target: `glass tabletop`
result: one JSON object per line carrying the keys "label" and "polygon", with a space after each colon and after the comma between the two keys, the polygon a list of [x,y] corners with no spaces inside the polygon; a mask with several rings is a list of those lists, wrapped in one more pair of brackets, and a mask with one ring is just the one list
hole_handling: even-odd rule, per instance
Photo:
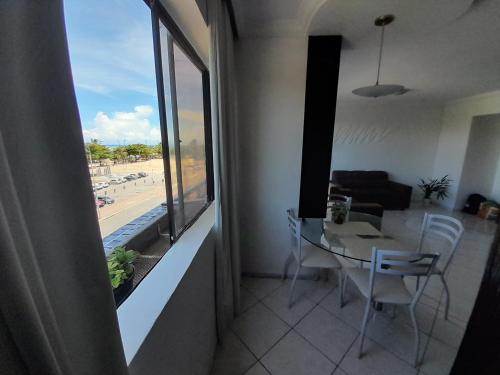
{"label": "glass tabletop", "polygon": [[390,236],[386,236],[377,228],[381,228],[381,218],[370,214],[360,214],[351,212],[349,221],[342,224],[337,224],[332,221],[324,221],[324,219],[303,219],[301,227],[301,235],[303,239],[323,250],[330,252],[347,259],[365,262],[370,262],[373,246],[382,249],[407,250],[397,240]]}

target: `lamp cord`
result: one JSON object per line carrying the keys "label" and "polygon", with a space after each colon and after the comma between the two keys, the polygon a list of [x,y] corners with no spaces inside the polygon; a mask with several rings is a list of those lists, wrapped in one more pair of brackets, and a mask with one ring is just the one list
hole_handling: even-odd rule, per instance
{"label": "lamp cord", "polygon": [[384,38],[385,25],[382,25],[381,36],[380,46],[379,51],[378,66],[377,73],[376,86],[380,85],[379,84],[379,80],[381,63],[381,61],[383,48]]}

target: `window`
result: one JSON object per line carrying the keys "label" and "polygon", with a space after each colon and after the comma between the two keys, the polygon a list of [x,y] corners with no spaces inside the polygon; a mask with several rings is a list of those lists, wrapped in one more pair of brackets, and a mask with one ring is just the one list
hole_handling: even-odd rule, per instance
{"label": "window", "polygon": [[143,275],[158,261],[167,249],[199,215],[213,199],[213,180],[211,160],[210,121],[210,104],[208,90],[208,71],[182,34],[162,7],[137,0],[114,2],[65,0],[65,14],[72,71],[81,120],[89,171],[104,248],[108,255],[116,246],[125,245],[141,252],[137,265],[146,264]]}
{"label": "window", "polygon": [[171,158],[176,163],[171,165],[173,196],[173,204],[175,215],[175,234],[179,234],[207,202],[207,179],[205,143],[203,80],[202,73],[176,43],[167,28],[160,22],[159,26],[162,51],[163,76],[164,78],[168,136],[169,143],[168,147]]}

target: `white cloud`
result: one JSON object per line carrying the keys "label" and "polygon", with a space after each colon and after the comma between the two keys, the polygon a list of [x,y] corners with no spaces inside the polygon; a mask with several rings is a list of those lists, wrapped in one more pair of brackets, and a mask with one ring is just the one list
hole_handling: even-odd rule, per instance
{"label": "white cloud", "polygon": [[114,112],[111,116],[101,111],[96,114],[92,128],[83,129],[83,134],[86,141],[93,139],[97,139],[104,144],[142,143],[151,144],[155,144],[161,141],[161,134],[159,126],[151,123],[150,118],[153,113],[153,108],[147,104],[134,107],[134,112]]}
{"label": "white cloud", "polygon": [[119,91],[130,91],[152,96],[156,96],[156,82],[152,38],[150,28],[140,27],[145,25],[130,25],[122,30],[118,30],[104,38],[88,33],[80,35],[75,29],[75,36],[70,33],[69,43],[72,69],[75,86],[80,89],[106,95]]}

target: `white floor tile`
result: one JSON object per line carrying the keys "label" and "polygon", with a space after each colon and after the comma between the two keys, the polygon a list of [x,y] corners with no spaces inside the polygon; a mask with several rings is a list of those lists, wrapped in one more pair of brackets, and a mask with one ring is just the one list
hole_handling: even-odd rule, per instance
{"label": "white floor tile", "polygon": [[465,328],[454,322],[450,320],[436,319],[432,332],[431,336],[436,339],[454,348],[459,348],[460,345],[465,332]]}
{"label": "white floor tile", "polygon": [[425,353],[424,358],[422,364],[420,368],[421,372],[427,375],[439,375],[448,374],[451,369],[453,365],[454,360],[458,350],[451,347],[431,338],[429,344]]}
{"label": "white floor tile", "polygon": [[[419,303],[416,307],[416,312],[417,322],[419,330],[427,334],[430,334],[436,315],[436,310],[437,306],[432,307],[423,303]],[[412,326],[412,324],[409,312],[408,307],[404,306],[397,307],[396,318],[393,320],[397,323]]]}
{"label": "white floor tile", "polygon": [[235,336],[235,334],[229,331],[224,338],[224,342],[223,346],[218,345],[216,351],[214,362],[211,375],[229,375],[242,374],[252,366],[256,361],[255,357],[250,352],[241,342],[239,338]]}
{"label": "white floor tile", "polygon": [[250,370],[245,373],[245,375],[269,375],[269,373],[258,361]]}
{"label": "white floor tile", "polygon": [[261,303],[258,303],[240,316],[234,321],[232,329],[242,340],[249,348],[253,354],[259,358],[275,344],[290,328],[265,306]]}
{"label": "white floor tile", "polygon": [[286,284],[262,300],[263,303],[272,310],[283,320],[291,326],[293,326],[309,312],[313,309],[314,305],[309,299],[300,296],[296,294],[292,305],[289,309],[289,301],[290,285]]}
{"label": "white floor tile", "polygon": [[[414,364],[415,332],[413,328],[409,325],[398,323],[388,317],[377,314],[370,322],[368,325],[366,335],[370,338],[401,359],[412,365]],[[419,332],[420,340],[418,361],[416,362],[419,364],[427,344],[428,336],[422,332]]]}
{"label": "white floor tile", "polygon": [[322,280],[297,280],[296,287],[296,297],[303,297],[308,299],[315,303],[319,303],[324,297],[337,287],[337,276],[334,271],[330,271],[328,281]]}
{"label": "white floor tile", "polygon": [[337,367],[337,368],[332,375],[349,375],[346,372],[339,367]]}
{"label": "white floor tile", "polygon": [[262,362],[267,369],[274,375],[331,375],[336,365],[330,361],[310,344],[296,333],[291,331],[274,347],[262,358]]}
{"label": "white floor tile", "polygon": [[338,364],[343,356],[350,347],[358,335],[358,331],[334,316],[318,305],[314,310],[303,319],[294,329],[316,347],[332,361]]}
{"label": "white floor tile", "polygon": [[249,291],[244,287],[242,286],[240,289],[240,306],[241,310],[240,312],[242,313],[254,305],[258,302],[257,298]]}
{"label": "white floor tile", "polygon": [[356,287],[350,284],[346,293],[344,307],[341,308],[339,301],[338,290],[336,289],[325,298],[319,305],[324,308],[343,321],[347,323],[355,329],[359,330],[361,326],[366,300],[349,290]]}
{"label": "white floor tile", "polygon": [[362,357],[358,358],[359,339],[358,338],[340,364],[340,368],[342,369],[350,375],[413,375],[417,373],[416,369],[404,361],[398,358],[393,354],[386,350],[381,346],[369,339],[365,337],[364,349],[364,353]]}
{"label": "white floor tile", "polygon": [[261,299],[265,297],[273,292],[285,283],[285,282],[280,279],[270,278],[262,278],[244,277],[241,281],[242,285],[247,289],[259,299]]}

